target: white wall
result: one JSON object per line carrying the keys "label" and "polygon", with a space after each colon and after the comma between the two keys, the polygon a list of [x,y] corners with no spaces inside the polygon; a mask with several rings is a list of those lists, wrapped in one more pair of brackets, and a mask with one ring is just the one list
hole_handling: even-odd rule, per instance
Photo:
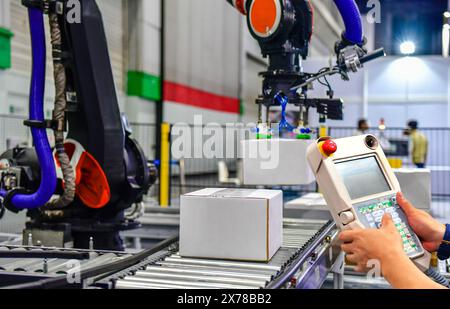
{"label": "white wall", "polygon": [[[128,7],[128,39],[127,43],[129,53],[127,58],[128,62],[128,66],[127,70],[142,72],[156,76],[160,76],[160,45],[161,23],[161,0],[131,0],[127,1]],[[146,123],[155,123],[156,108],[155,102],[137,97],[127,97],[126,112],[128,117],[131,122]]]}
{"label": "white wall", "polygon": [[333,1],[325,0],[312,0],[311,3],[314,9],[314,33],[311,42],[309,57],[320,57],[327,56],[333,52],[335,42],[340,39],[343,28],[343,23],[339,13]]}
{"label": "white wall", "polygon": [[131,70],[145,72],[149,74],[156,75],[160,75],[160,42],[161,20],[161,0],[132,0],[128,1],[129,16],[128,14],[129,36],[128,44],[129,46],[128,69]]}
{"label": "white wall", "polygon": [[[415,118],[420,121],[422,127],[449,127],[449,102],[450,92],[449,88],[450,80],[449,74],[450,60],[437,56],[425,56],[423,57],[388,57],[366,65],[364,71],[350,75],[352,81],[344,82],[337,76],[329,79],[335,90],[336,97],[342,97],[346,103],[345,108],[345,120],[341,122],[329,121],[330,126],[355,126],[358,119],[365,116],[364,102],[368,102],[367,115],[372,125],[377,125],[381,117],[385,119],[389,127],[404,127],[408,120]],[[304,63],[306,71],[316,71],[328,63],[327,59],[313,59]],[[325,96],[325,88],[317,85],[315,90],[309,95]],[[316,120],[312,117],[314,126]]]}
{"label": "white wall", "polygon": [[1,0],[0,3],[0,27],[2,27],[9,28],[10,24],[10,14],[9,16],[10,5],[9,0]]}
{"label": "white wall", "polygon": [[[166,0],[165,31],[165,80],[217,95],[238,99],[239,97],[241,47],[240,42],[240,21],[241,17],[225,0]],[[192,122],[194,114],[202,114],[218,123],[224,123],[230,121],[237,121],[239,115],[230,113],[194,108],[174,102],[167,102],[164,109],[165,121],[174,122],[181,120],[185,122]]]}
{"label": "white wall", "polygon": [[[27,11],[25,7],[20,4],[20,1],[0,0],[2,4],[9,3],[10,5],[8,11],[3,11],[3,20],[11,20],[10,25],[11,30],[14,34],[12,41],[12,69],[0,72],[0,97],[1,101],[0,108],[0,114],[9,114],[12,109],[16,115],[27,115],[28,111],[28,100],[31,69],[31,55],[30,38]],[[123,54],[125,53],[122,42],[123,38],[122,15],[122,0],[97,0],[103,15],[115,82],[120,105],[123,110],[124,104],[123,80],[124,72]],[[46,116],[50,118],[53,103],[54,91],[52,73],[53,71],[51,57],[50,39],[48,33],[47,19],[46,17],[47,39],[47,78],[45,98]]]}

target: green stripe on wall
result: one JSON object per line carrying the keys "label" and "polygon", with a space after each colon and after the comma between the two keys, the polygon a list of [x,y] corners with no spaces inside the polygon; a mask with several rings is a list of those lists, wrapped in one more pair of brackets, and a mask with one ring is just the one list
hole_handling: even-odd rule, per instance
{"label": "green stripe on wall", "polygon": [[13,37],[13,33],[9,30],[5,28],[0,27],[0,69],[7,69],[11,68],[11,38]]}
{"label": "green stripe on wall", "polygon": [[244,116],[246,112],[245,105],[245,103],[243,99],[241,99],[239,100],[240,104],[240,116]]}
{"label": "green stripe on wall", "polygon": [[135,96],[143,98],[148,100],[152,100],[157,101],[161,99],[161,79],[156,76],[142,72],[136,71],[129,71],[127,75],[128,79],[127,84],[127,92],[128,96]]}

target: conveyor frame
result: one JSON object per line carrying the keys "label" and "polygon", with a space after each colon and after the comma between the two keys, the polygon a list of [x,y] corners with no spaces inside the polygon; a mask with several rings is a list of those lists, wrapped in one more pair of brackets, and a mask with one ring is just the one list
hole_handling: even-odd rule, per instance
{"label": "conveyor frame", "polygon": [[[299,288],[312,289],[321,287],[329,273],[334,269],[342,269],[342,267],[332,267],[337,263],[342,263],[340,256],[341,250],[336,246],[338,232],[334,223],[330,221],[291,219],[285,219],[284,242],[283,246],[269,264],[226,261],[202,259],[189,259],[178,256],[176,246],[166,250],[156,262],[143,264],[139,267],[133,267],[111,276],[100,282],[100,287],[119,288],[193,288],[241,289],[262,288],[268,289],[291,288]],[[304,227],[304,238],[292,233],[296,225]],[[335,276],[343,276],[338,271]],[[319,225],[319,229],[310,228]],[[241,279],[247,275],[246,281]]]}

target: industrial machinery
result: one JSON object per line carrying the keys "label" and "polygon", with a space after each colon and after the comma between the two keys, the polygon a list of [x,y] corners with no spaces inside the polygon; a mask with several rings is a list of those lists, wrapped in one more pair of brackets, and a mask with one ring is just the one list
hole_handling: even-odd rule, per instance
{"label": "industrial machinery", "polygon": [[[266,106],[267,116],[271,107],[281,105],[284,111],[287,104],[292,104],[299,107],[301,120],[298,128],[294,128],[282,121],[279,129],[298,129],[300,133],[306,134],[310,133],[308,118],[310,108],[316,108],[323,122],[327,119],[338,120],[343,120],[343,100],[339,98],[334,98],[334,93],[330,84],[327,80],[327,76],[338,74],[345,80],[349,80],[348,72],[356,72],[363,67],[364,63],[385,55],[382,48],[369,54],[364,47],[366,41],[363,35],[362,23],[359,10],[354,0],[334,0],[345,24],[345,31],[342,35],[342,39],[335,44],[335,49],[337,60],[335,66],[324,68],[316,73],[307,73],[303,71],[302,62],[308,55],[310,41],[313,34],[314,24],[314,17],[313,8],[309,0],[226,0],[247,17],[247,23],[251,34],[259,43],[263,56],[269,59],[269,67],[267,72],[261,73],[263,80],[261,96],[256,100],[259,107],[259,132],[263,138],[270,129],[270,123],[262,124],[262,106]],[[328,87],[327,98],[308,98],[308,91],[315,80]]]}
{"label": "industrial machinery", "polygon": [[[106,265],[114,264],[133,257],[133,255],[120,252],[87,250],[79,249],[62,249],[35,247],[29,247],[8,245],[0,246],[0,277],[1,279],[0,288],[4,288],[13,287],[17,285],[34,283],[38,282],[41,284],[43,280],[51,280],[63,278],[61,288],[68,285],[72,287],[84,285],[83,278],[78,276],[81,269],[88,272],[94,271],[100,274],[103,273],[95,270]],[[60,283],[56,283],[56,287]]]}
{"label": "industrial machinery", "polygon": [[[47,246],[87,248],[94,237],[96,249],[123,249],[119,231],[137,227],[139,222],[125,218],[124,211],[142,200],[143,196],[156,179],[155,166],[149,166],[140,146],[131,136],[131,130],[119,111],[101,15],[95,0],[80,0],[80,21],[70,15],[69,0],[22,0],[29,12],[33,62],[30,96],[30,117],[25,123],[32,131],[34,148],[17,148],[9,150],[0,157],[0,183],[1,209],[16,212],[27,210],[30,219],[24,232],[24,240],[31,240],[30,246],[39,242]],[[308,109],[314,106],[323,118],[342,119],[342,99],[333,99],[333,92],[325,76],[337,74],[348,80],[348,72],[357,71],[365,62],[385,54],[382,49],[370,54],[365,51],[360,15],[354,0],[335,0],[346,26],[342,39],[336,44],[337,64],[314,74],[302,72],[301,60],[307,57],[309,44],[313,29],[313,12],[309,0],[227,0],[246,16],[250,31],[261,47],[262,55],[269,58],[269,70],[262,74],[264,78],[261,97],[257,101],[260,107],[264,105],[269,110],[271,106],[294,104],[300,107],[303,114],[301,126],[307,126]],[[43,14],[49,15],[56,94],[53,116],[50,120],[44,119],[43,106],[46,50]],[[328,99],[316,99],[306,97],[310,83],[323,78],[329,87]],[[46,134],[47,129],[54,130],[55,144],[52,150]],[[258,115],[261,123],[262,107]]]}
{"label": "industrial machinery", "polygon": [[[101,15],[95,0],[81,0],[80,21],[72,20],[68,15],[73,7],[68,7],[70,0],[22,0],[23,5],[28,8],[31,36],[33,62],[30,95],[30,116],[25,123],[32,131],[34,148],[17,148],[9,150],[0,157],[1,176],[0,181],[1,209],[16,212],[27,210],[30,219],[24,231],[24,242],[28,245],[40,244],[45,246],[87,248],[94,239],[96,249],[122,250],[123,246],[118,231],[134,228],[140,224],[136,221],[125,217],[124,210],[140,203],[150,187],[156,180],[155,167],[150,165],[138,143],[131,136],[131,131],[124,117],[120,114]],[[46,40],[44,28],[44,13],[49,16],[56,93],[54,110],[52,119],[44,119],[43,105],[45,81],[46,53]],[[46,132],[47,128],[53,130],[55,138],[54,151],[51,147]]]}
{"label": "industrial machinery", "polygon": [[[156,169],[149,164],[137,142],[133,140],[126,120],[119,112],[101,15],[94,0],[80,0],[80,20],[74,20],[69,14],[69,0],[21,0],[29,13],[33,59],[33,66],[30,93],[30,117],[25,123],[32,131],[34,148],[13,148],[0,157],[0,192],[2,213],[6,209],[15,212],[27,210],[30,219],[24,231],[24,243],[27,247],[5,247],[3,253],[6,258],[29,255],[38,259],[17,268],[15,262],[5,264],[14,266],[9,269],[13,278],[16,272],[45,275],[31,287],[56,287],[67,285],[67,278],[63,273],[50,271],[62,266],[66,257],[94,260],[95,268],[81,271],[81,281],[96,277],[93,281],[82,282],[81,287],[91,284],[107,288],[158,287],[280,288],[285,287],[307,288],[320,287],[333,265],[343,265],[332,245],[337,235],[336,225],[332,222],[299,220],[285,220],[285,241],[281,250],[269,265],[218,261],[183,259],[177,253],[177,239],[171,239],[153,248],[131,256],[95,250],[120,250],[124,249],[118,232],[139,227],[139,222],[124,215],[125,210],[141,202],[144,195],[156,179]],[[335,98],[326,76],[338,74],[348,81],[348,73],[357,71],[368,61],[385,55],[382,49],[369,53],[365,50],[360,15],[354,0],[335,0],[346,26],[341,40],[336,43],[337,62],[335,66],[312,73],[304,73],[301,63],[307,56],[313,29],[313,11],[309,0],[226,0],[242,13],[247,15],[249,29],[260,45],[263,56],[269,58],[269,70],[262,74],[263,80],[262,92],[257,102],[259,106],[259,132],[262,137],[271,126],[262,123],[262,106],[268,111],[273,106],[297,105],[300,109],[302,117],[299,129],[302,133],[309,133],[307,116],[310,108],[316,108],[322,119],[343,119],[343,101]],[[56,93],[53,117],[49,120],[44,119],[43,106],[46,50],[43,14],[49,15]],[[328,87],[328,98],[309,98],[307,94],[311,84],[317,80]],[[46,134],[47,129],[53,130],[56,144],[52,148]],[[53,252],[46,247],[67,247],[87,249],[87,251],[58,249]],[[25,274],[26,279],[18,283],[27,283],[36,279]],[[98,266],[95,259],[104,256],[103,265]]]}
{"label": "industrial machinery", "polygon": [[380,228],[384,214],[389,213],[392,217],[397,228],[403,239],[404,249],[408,256],[424,271],[429,268],[431,255],[423,248],[421,242],[408,223],[406,216],[397,202],[397,193],[401,191],[400,185],[385,155],[377,138],[371,135],[366,135],[333,140],[328,137],[319,139],[317,143],[311,144],[308,149],[308,160],[333,217],[340,229]]}
{"label": "industrial machinery", "polygon": [[182,289],[270,289],[291,288],[310,289],[321,288],[330,271],[335,274],[335,287],[339,288],[342,284],[343,259],[338,246],[336,246],[338,231],[335,224],[329,221],[302,219],[284,219],[284,241],[282,247],[268,264],[262,263],[226,261],[217,260],[185,258],[177,254],[177,245],[167,248],[165,256],[153,263],[130,268],[99,282],[101,286],[119,289],[134,289],[139,288],[150,289],[159,288]]}
{"label": "industrial machinery", "polygon": [[224,261],[203,259],[191,259],[183,258],[178,255],[178,237],[171,238],[149,249],[136,254],[93,250],[43,248],[35,247],[21,247],[6,245],[0,246],[0,287],[17,288],[72,288],[76,287],[112,289],[160,288],[183,289],[197,288],[222,289],[258,289],[303,288],[307,289],[320,288],[331,272],[334,276],[334,286],[339,289],[343,283],[343,257],[337,244],[338,229],[334,223],[330,221],[303,219],[284,219],[284,242],[281,249],[269,264],[261,263]]}

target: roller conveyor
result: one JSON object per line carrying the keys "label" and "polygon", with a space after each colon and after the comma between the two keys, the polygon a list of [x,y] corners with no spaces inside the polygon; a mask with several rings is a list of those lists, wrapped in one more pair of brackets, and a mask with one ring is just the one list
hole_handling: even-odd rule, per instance
{"label": "roller conveyor", "polygon": [[338,232],[333,222],[326,221],[299,219],[286,219],[284,223],[284,241],[282,247],[269,263],[244,262],[191,258],[181,257],[178,253],[177,238],[167,240],[146,252],[141,252],[133,254],[101,251],[15,246],[0,246],[0,287],[32,284],[33,288],[48,287],[62,287],[67,285],[68,261],[77,260],[85,275],[84,282],[78,287],[114,288],[119,289],[251,289],[274,288],[318,288],[322,285],[336,261],[340,251],[332,250]]}
{"label": "roller conveyor", "polygon": [[333,265],[338,258],[339,252],[334,252],[332,246],[337,234],[336,226],[331,222],[315,220],[287,219],[284,223],[284,239],[282,247],[269,263],[258,263],[190,258],[181,257],[175,248],[168,250],[166,255],[154,263],[126,272],[121,276],[108,278],[114,282],[113,287],[120,289],[248,289],[275,288],[316,288],[321,286]]}
{"label": "roller conveyor", "polygon": [[[1,258],[0,259],[0,285],[1,287],[13,284],[18,284],[46,278],[54,278],[63,275],[67,275],[73,265],[74,259],[78,262],[82,270],[87,270],[99,266],[114,262],[118,260],[125,259],[131,255],[129,254],[115,252],[63,249],[34,247],[12,246],[2,246],[0,249]],[[18,253],[20,257],[15,257]],[[58,258],[59,256],[68,258]]]}

